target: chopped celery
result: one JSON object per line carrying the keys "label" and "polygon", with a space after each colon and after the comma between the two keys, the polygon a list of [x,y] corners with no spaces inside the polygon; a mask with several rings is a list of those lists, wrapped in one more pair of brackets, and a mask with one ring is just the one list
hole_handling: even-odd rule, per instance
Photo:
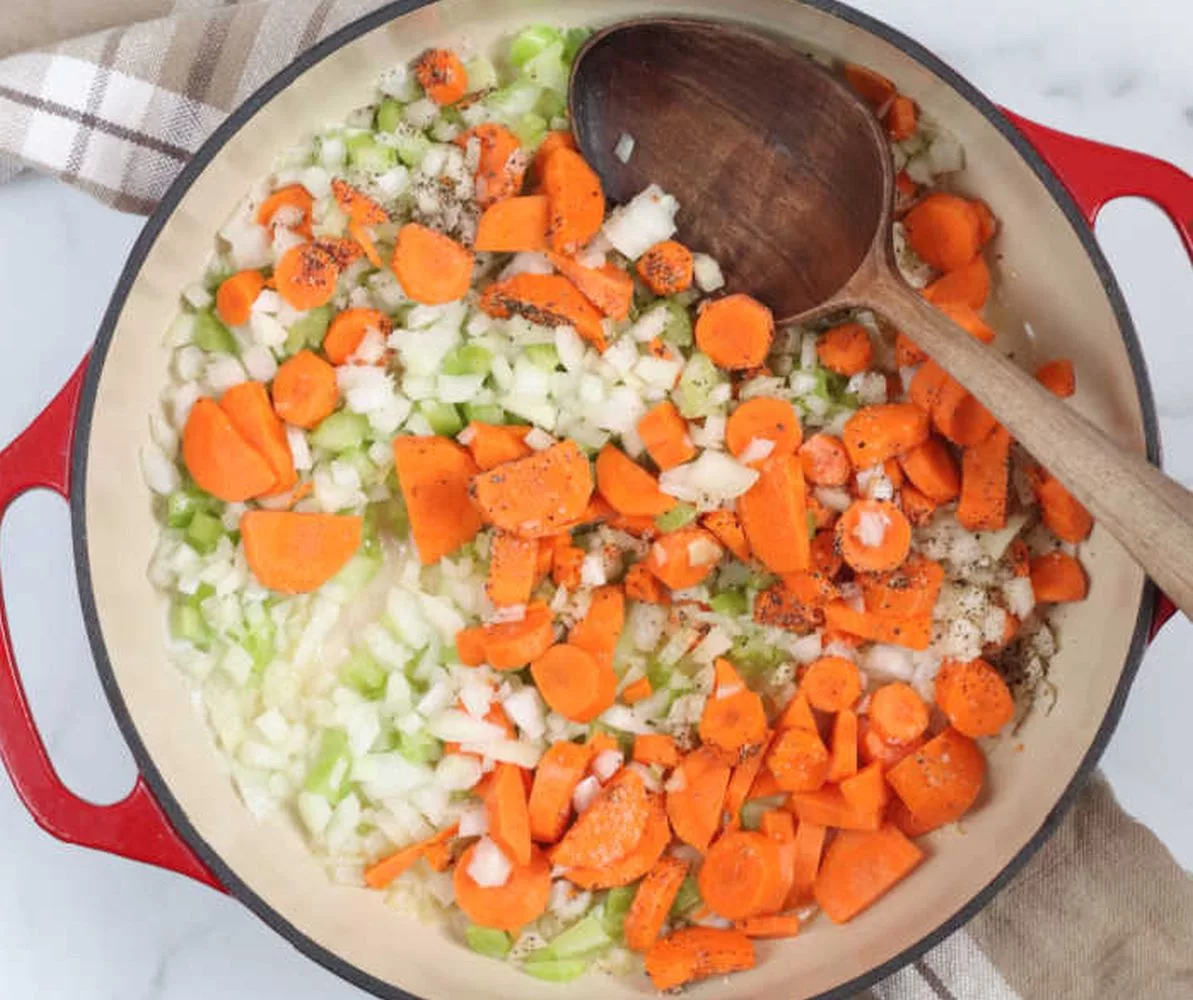
{"label": "chopped celery", "polygon": [[379,132],[394,133],[403,118],[403,104],[392,98],[385,98],[380,103],[375,114],[375,127]]}
{"label": "chopped celery", "polygon": [[348,137],[345,142],[350,166],[371,173],[384,173],[396,165],[398,152],[391,146],[379,144],[369,132]]}
{"label": "chopped celery", "polygon": [[398,158],[408,167],[419,167],[432,144],[425,134],[404,123],[395,132],[395,147]]}
{"label": "chopped celery", "polygon": [[648,663],[646,674],[651,684],[652,691],[657,692],[670,686],[670,679],[673,671],[672,667],[652,658]]}
{"label": "chopped celery", "polygon": [[341,668],[339,674],[341,682],[352,688],[368,700],[379,700],[384,697],[388,676],[385,670],[367,650],[357,648]]}
{"label": "chopped celery", "polygon": [[570,28],[565,33],[564,58],[570,65],[591,34],[591,30],[587,28]]}
{"label": "chopped celery", "polygon": [[604,902],[603,913],[604,930],[609,937],[616,940],[621,940],[624,933],[624,922],[636,893],[636,885],[612,888],[607,894]]}
{"label": "chopped celery", "polygon": [[429,733],[423,732],[408,734],[401,732],[399,736],[399,752],[412,763],[423,764],[437,761],[442,755],[442,743]]}
{"label": "chopped celery", "polygon": [[548,130],[548,120],[539,114],[532,112],[518,118],[512,125],[511,129],[521,145],[532,149],[537,147],[544,139]]}
{"label": "chopped celery", "polygon": [[536,960],[534,954],[527,959],[523,968],[527,974],[539,979],[550,982],[563,983],[574,981],[587,972],[589,965],[588,960],[581,959],[554,960],[547,958]]}
{"label": "chopped celery", "polygon": [[186,528],[197,513],[204,512],[213,512],[218,509],[220,503],[190,484],[167,497],[165,507],[165,518],[167,526],[174,528]]}
{"label": "chopped celery", "polygon": [[745,673],[755,673],[768,670],[772,670],[786,659],[784,651],[768,644],[765,638],[758,636],[750,636],[743,633],[735,638],[732,648],[726,657]]}
{"label": "chopped celery", "polygon": [[332,414],[322,421],[311,434],[310,441],[313,446],[332,452],[342,452],[361,447],[369,431],[369,420],[363,415],[343,410]]}
{"label": "chopped celery", "polygon": [[464,416],[467,421],[495,425],[501,425],[507,422],[504,409],[497,404],[485,404],[463,403]]}
{"label": "chopped celery", "polygon": [[688,309],[673,299],[666,299],[661,304],[667,311],[667,321],[662,334],[662,339],[673,346],[684,348],[689,347],[693,341],[693,327]]}
{"label": "chopped celery", "polygon": [[610,946],[613,942],[602,923],[595,915],[591,913],[551,940],[546,951],[551,959],[572,959],[584,956],[589,956]]}
{"label": "chopped celery", "polygon": [[466,344],[454,348],[446,354],[440,368],[443,374],[452,375],[488,375],[492,362],[492,353],[478,344]]}
{"label": "chopped celery", "polygon": [[170,615],[170,634],[175,640],[189,642],[198,649],[205,650],[210,648],[212,637],[212,631],[203,618],[194,598],[185,598],[180,596],[175,598]]}
{"label": "chopped celery", "polygon": [[266,610],[260,604],[248,606],[245,610],[245,616],[248,626],[240,640],[242,647],[252,656],[256,669],[261,670],[270,664],[277,654],[275,625]]}
{"label": "chopped celery", "polygon": [[667,533],[675,531],[687,526],[696,520],[699,515],[698,509],[689,505],[680,503],[669,511],[656,517],[655,522],[656,526],[660,532]]}
{"label": "chopped celery", "polygon": [[508,121],[513,121],[535,110],[542,92],[540,88],[528,81],[520,80],[493,92],[486,98],[484,103]]}
{"label": "chopped celery", "polygon": [[338,801],[346,790],[346,784],[351,762],[348,733],[343,728],[327,728],[322,731],[319,748],[307,775],[304,787],[309,792],[323,796],[333,801]]}
{"label": "chopped celery", "polygon": [[209,308],[195,312],[192,338],[195,345],[205,351],[215,353],[238,354],[236,339],[231,332]]}
{"label": "chopped celery", "polygon": [[549,123],[552,118],[566,117],[567,113],[566,97],[564,92],[550,89],[545,89],[541,94],[534,108],[534,113]]}
{"label": "chopped celery", "polygon": [[702,901],[696,877],[690,875],[685,877],[671,907],[670,913],[671,917],[683,917],[697,908]]}
{"label": "chopped celery", "polygon": [[746,581],[746,586],[749,590],[757,591],[765,590],[776,583],[779,578],[775,575],[764,571],[756,570],[752,570],[749,575]]}
{"label": "chopped celery", "polygon": [[565,46],[563,37],[560,31],[552,27],[540,24],[531,26],[518,34],[511,43],[509,57],[514,66],[520,68],[551,46],[558,44],[562,53]]}
{"label": "chopped celery", "polygon": [[490,90],[498,84],[497,71],[490,60],[480,55],[466,63],[465,67],[467,76],[469,92],[473,94]]}
{"label": "chopped celery", "polygon": [[505,931],[469,924],[465,931],[465,938],[469,948],[478,953],[487,957],[500,959],[505,957],[512,948],[512,942],[510,937]]}
{"label": "chopped celery", "polygon": [[464,429],[464,422],[456,405],[437,401],[425,400],[419,404],[419,411],[437,435],[446,436],[454,436]]}
{"label": "chopped celery", "polygon": [[321,346],[333,316],[333,308],[329,305],[324,305],[311,310],[294,322],[289,328],[285,348],[287,355],[293,354],[305,348],[317,349]]}
{"label": "chopped celery", "polygon": [[749,610],[749,599],[744,591],[736,589],[724,590],[712,597],[709,603],[713,610],[720,614],[735,616],[742,616],[747,614]]}
{"label": "chopped celery", "polygon": [[552,372],[558,368],[560,361],[558,352],[554,345],[548,344],[533,344],[525,347],[525,355],[532,364],[545,371]]}
{"label": "chopped celery", "polygon": [[701,352],[694,352],[690,357],[681,375],[675,394],[678,407],[682,415],[688,419],[707,417],[721,407],[712,400],[712,391],[724,381],[722,374],[709,357]]}
{"label": "chopped celery", "polygon": [[352,558],[334,578],[332,582],[350,597],[356,594],[375,577],[382,563],[381,553],[367,553],[362,551]]}
{"label": "chopped celery", "polygon": [[564,59],[564,44],[560,39],[544,48],[521,66],[522,74],[528,79],[540,87],[561,93],[566,91],[568,80],[568,67]]}
{"label": "chopped celery", "polygon": [[399,540],[404,540],[409,536],[410,522],[403,500],[395,484],[392,488],[395,494],[391,499],[375,503],[369,507],[368,511],[373,513],[375,527],[379,534],[387,534]]}
{"label": "chopped celery", "polygon": [[188,544],[200,554],[208,555],[215,551],[220,539],[226,533],[221,517],[201,511],[196,511],[192,517],[185,531],[185,538]]}

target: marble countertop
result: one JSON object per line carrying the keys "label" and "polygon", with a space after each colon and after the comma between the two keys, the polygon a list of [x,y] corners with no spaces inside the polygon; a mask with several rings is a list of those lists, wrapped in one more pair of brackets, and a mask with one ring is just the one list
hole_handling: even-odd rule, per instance
{"label": "marble countertop", "polygon": [[[248,1000],[344,1000],[365,995],[306,960],[235,902],[172,874],[58,843],[33,824],[7,781],[0,780],[0,996],[14,1000]],[[854,0],[855,5],[918,38],[1000,103],[1048,125],[1157,154],[1193,172],[1193,66],[1189,61],[1193,8],[1186,0],[1132,0],[1127,16],[1113,0],[1004,0],[999,5],[967,0]],[[105,209],[74,190],[43,178],[25,177],[0,188],[0,298],[5,302],[5,359],[0,371],[0,447],[8,443],[50,399],[87,349],[141,220]],[[0,545],[9,615],[25,682],[57,768],[71,788],[98,802],[118,801],[130,789],[135,772],[101,692],[85,639],[71,562],[68,510],[55,496],[35,493],[20,500],[4,521]],[[1139,329],[1157,398],[1168,471],[1193,486],[1193,396],[1187,382],[1192,355],[1188,317],[1193,314],[1193,272],[1165,218],[1150,204],[1122,201],[1105,210],[1097,233],[1118,275]],[[1193,786],[1188,775],[1187,705],[1193,704],[1193,674],[1188,663],[1193,626],[1178,618],[1148,652],[1120,726],[1101,763],[1125,807],[1155,831],[1187,869],[1193,869]]]}

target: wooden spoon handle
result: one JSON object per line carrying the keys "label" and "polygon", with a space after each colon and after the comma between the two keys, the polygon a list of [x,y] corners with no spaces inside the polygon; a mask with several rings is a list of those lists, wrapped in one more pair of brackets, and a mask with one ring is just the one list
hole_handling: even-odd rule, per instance
{"label": "wooden spoon handle", "polygon": [[873,307],[901,329],[988,408],[998,421],[1043,465],[1064,484],[1118,540],[1185,614],[1193,619],[1193,495],[1142,458],[1119,447],[1087,419],[1053,395],[1002,354],[983,345],[929,304],[895,275],[885,275],[866,288]]}

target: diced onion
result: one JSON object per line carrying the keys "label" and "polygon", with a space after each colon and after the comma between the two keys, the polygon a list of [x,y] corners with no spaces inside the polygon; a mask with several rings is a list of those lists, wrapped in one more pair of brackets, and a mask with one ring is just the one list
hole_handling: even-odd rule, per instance
{"label": "diced onion", "polygon": [[496,888],[506,884],[512,871],[512,864],[493,840],[486,836],[476,842],[467,871],[471,879],[481,888]]}
{"label": "diced onion", "polygon": [[601,784],[595,776],[588,776],[580,781],[574,789],[572,800],[573,807],[578,814],[583,813],[601,793]]}

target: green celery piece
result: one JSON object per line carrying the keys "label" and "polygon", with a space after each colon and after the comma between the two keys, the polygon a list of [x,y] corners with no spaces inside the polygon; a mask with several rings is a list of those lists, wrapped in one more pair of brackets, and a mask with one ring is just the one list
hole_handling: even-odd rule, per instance
{"label": "green celery piece", "polygon": [[400,733],[398,750],[409,762],[417,764],[424,764],[436,761],[442,756],[442,742],[428,733],[420,732],[413,734]]}
{"label": "green celery piece", "polygon": [[560,361],[558,352],[553,344],[533,344],[525,347],[525,354],[528,360],[536,367],[548,372],[553,372],[559,367]]}
{"label": "green celery piece", "polygon": [[465,931],[465,940],[471,950],[487,957],[499,959],[504,958],[512,948],[512,940],[506,932],[500,930],[469,924]]}
{"label": "green celery piece", "polygon": [[637,890],[636,885],[612,888],[607,894],[604,903],[603,914],[604,930],[609,937],[619,941],[623,939],[624,933],[624,923]]}
{"label": "green celery piece", "polygon": [[341,682],[352,688],[368,700],[379,700],[384,697],[388,678],[386,671],[367,650],[357,648],[338,672]]}
{"label": "green celery piece", "polygon": [[737,589],[723,590],[711,598],[710,605],[716,613],[734,616],[746,615],[749,610],[749,599],[745,592]]}
{"label": "green celery piece", "polygon": [[772,670],[780,664],[785,658],[783,651],[767,644],[766,640],[759,636],[753,637],[743,634],[736,637],[727,658],[746,673],[756,673],[761,671]]}
{"label": "green celery piece", "polygon": [[547,949],[552,959],[571,959],[592,955],[609,947],[613,942],[600,920],[593,913],[589,914],[550,941]]}
{"label": "green celery piece", "polygon": [[676,401],[681,414],[687,419],[694,419],[709,416],[720,407],[711,400],[711,392],[724,381],[723,376],[712,361],[703,352],[693,352],[685,366],[675,391]]}
{"label": "green celery piece", "polygon": [[378,537],[383,534],[404,541],[409,535],[410,523],[403,499],[394,486],[394,495],[388,500],[376,502],[369,507],[366,514],[372,513]]}
{"label": "green celery piece", "polygon": [[211,647],[212,631],[203,618],[194,600],[180,595],[174,598],[170,614],[170,634],[175,640],[189,642],[197,648],[206,651]]}
{"label": "green celery piece", "polygon": [[553,118],[567,117],[566,93],[552,89],[544,89],[534,107],[534,113],[545,120],[548,124]]}
{"label": "green celery piece", "polygon": [[338,453],[361,447],[369,431],[369,420],[363,415],[341,410],[330,415],[317,426],[311,434],[310,441],[313,446],[328,451]]}
{"label": "green celery piece", "polygon": [[694,876],[689,875],[685,877],[671,907],[670,915],[677,918],[682,917],[693,911],[701,904],[702,900],[697,881]]}
{"label": "green celery piece", "polygon": [[808,534],[810,539],[814,538],[818,531],[817,518],[815,514],[809,509],[806,513],[806,521]]}
{"label": "green celery piece", "polygon": [[566,92],[568,81],[568,68],[564,58],[564,43],[560,39],[544,48],[521,66],[523,76],[540,87],[559,93]]}
{"label": "green celery piece", "polygon": [[535,110],[542,94],[542,89],[524,79],[515,81],[509,85],[495,91],[486,97],[484,103],[508,121],[513,121]]}
{"label": "green celery piece", "polygon": [[226,533],[221,517],[198,510],[192,517],[185,531],[185,538],[188,544],[201,554],[208,555],[215,551],[220,539]]}
{"label": "green celery piece", "polygon": [[545,137],[548,130],[548,121],[542,115],[532,112],[520,117],[510,128],[513,132],[522,146],[532,149],[537,148]]}
{"label": "green celery piece", "polygon": [[674,668],[652,658],[648,663],[646,674],[651,684],[652,692],[657,692],[669,686],[670,679]]}
{"label": "green celery piece", "polygon": [[573,62],[580,49],[591,35],[591,30],[587,28],[570,28],[565,33],[564,57],[569,65]]}
{"label": "green celery piece", "polygon": [[459,411],[455,405],[436,401],[426,400],[419,404],[419,411],[428,422],[437,435],[453,437],[464,429],[464,423]]}
{"label": "green celery piece", "polygon": [[[343,728],[327,728],[322,731],[319,748],[315,759],[308,773],[304,787],[306,791],[323,796],[337,803],[346,791],[350,758],[348,734]],[[333,788],[332,783],[339,771],[343,772]]]}
{"label": "green celery piece", "polygon": [[345,141],[349,164],[354,168],[372,173],[384,173],[396,165],[398,153],[393,147],[379,144],[369,132],[348,137]]}
{"label": "green celery piece", "polygon": [[699,515],[698,509],[689,505],[680,503],[665,513],[658,515],[655,519],[656,526],[660,532],[667,533],[675,531],[687,526],[695,521]]}
{"label": "green celery piece", "polygon": [[294,322],[289,328],[285,348],[286,355],[292,355],[304,349],[318,350],[321,346],[333,316],[333,309],[329,304],[311,310]]}
{"label": "green celery piece", "polygon": [[334,578],[334,582],[342,588],[350,595],[354,595],[362,589],[375,577],[381,566],[382,558],[381,553],[367,553],[362,551],[352,558]]}
{"label": "green celery piece", "polygon": [[262,670],[272,662],[277,655],[276,642],[276,629],[271,617],[266,613],[261,616],[259,621],[248,629],[240,640],[243,647],[252,656],[256,669]]}
{"label": "green celery piece", "polygon": [[542,24],[530,26],[522,31],[511,42],[509,54],[510,62],[519,69],[553,44],[560,44],[562,52],[565,47],[563,37],[558,29]]}
{"label": "green celery piece", "polygon": [[453,375],[487,375],[491,369],[492,361],[492,353],[485,348],[477,344],[465,344],[452,349],[444,358],[441,367],[442,374]]}
{"label": "green celery piece", "polygon": [[502,407],[496,404],[476,404],[467,402],[463,404],[464,417],[470,423],[474,422],[495,425],[502,425],[506,423],[506,414]]}
{"label": "green celery piece", "polygon": [[553,960],[549,959],[534,960],[533,954],[526,962],[523,968],[526,974],[545,981],[557,983],[565,983],[574,981],[586,973],[590,964],[588,960],[580,959]]}
{"label": "green celery piece", "polygon": [[194,344],[206,352],[238,355],[238,345],[232,333],[210,309],[196,311],[192,339]]}
{"label": "green celery piece", "polygon": [[473,94],[487,91],[495,87],[499,81],[496,69],[491,61],[484,57],[477,57],[472,59],[465,64],[469,92]]}
{"label": "green celery piece", "polygon": [[200,512],[217,513],[220,505],[210,496],[192,485],[187,484],[167,498],[165,510],[166,523],[168,527],[180,529],[188,527],[193,517]]}
{"label": "green celery piece", "polygon": [[403,105],[395,99],[386,97],[379,104],[375,114],[375,129],[380,132],[393,133],[402,120],[403,114]]}
{"label": "green celery piece", "polygon": [[667,321],[662,333],[662,339],[673,346],[683,348],[690,347],[693,341],[693,326],[688,309],[673,299],[666,299],[661,304],[667,311]]}
{"label": "green celery piece", "polygon": [[421,164],[432,143],[426,135],[403,122],[402,126],[394,131],[396,138],[395,148],[398,157],[404,165],[413,168]]}

